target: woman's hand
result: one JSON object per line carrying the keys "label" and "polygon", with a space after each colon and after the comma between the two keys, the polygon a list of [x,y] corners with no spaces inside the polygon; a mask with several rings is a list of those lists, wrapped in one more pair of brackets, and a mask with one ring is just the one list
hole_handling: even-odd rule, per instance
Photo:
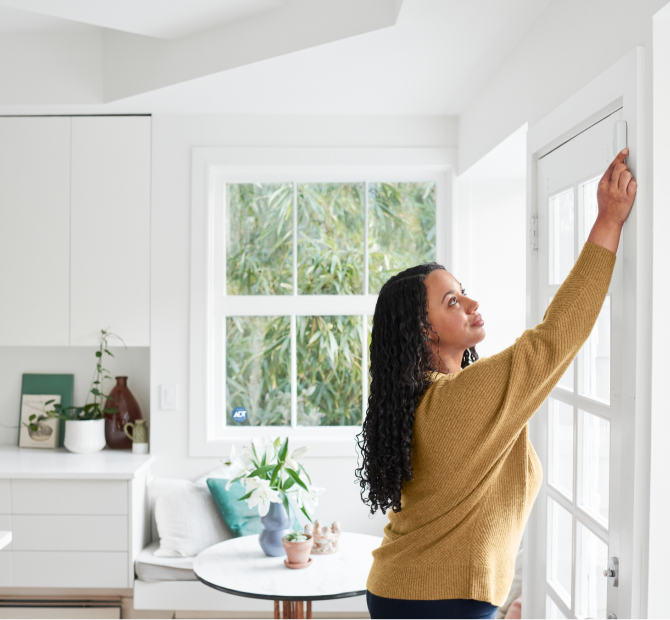
{"label": "woman's hand", "polygon": [[599,212],[598,216],[622,224],[626,220],[633,204],[637,188],[637,184],[624,161],[628,154],[628,149],[624,148],[615,158],[605,172],[598,185],[597,197]]}
{"label": "woman's hand", "polygon": [[605,172],[599,183],[597,192],[598,208],[598,215],[587,240],[602,246],[616,254],[622,226],[630,213],[637,189],[637,184],[624,161],[629,152],[626,147],[615,158]]}

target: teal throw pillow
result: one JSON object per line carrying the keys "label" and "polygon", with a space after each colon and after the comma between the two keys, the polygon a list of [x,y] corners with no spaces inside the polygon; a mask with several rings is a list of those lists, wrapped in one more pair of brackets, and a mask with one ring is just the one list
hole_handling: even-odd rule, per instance
{"label": "teal throw pillow", "polygon": [[[262,531],[258,507],[249,508],[246,500],[237,501],[247,493],[244,486],[239,480],[232,483],[228,492],[225,488],[229,479],[215,478],[207,478],[207,484],[216,505],[224,520],[234,537],[258,534]],[[297,516],[292,528],[302,531]]]}

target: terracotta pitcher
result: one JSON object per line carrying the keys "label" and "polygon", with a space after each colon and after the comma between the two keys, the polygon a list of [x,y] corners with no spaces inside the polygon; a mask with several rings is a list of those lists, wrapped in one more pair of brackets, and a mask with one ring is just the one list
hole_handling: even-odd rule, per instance
{"label": "terracotta pitcher", "polygon": [[130,391],[127,386],[127,376],[118,376],[116,379],[117,383],[109,394],[112,399],[107,399],[104,408],[114,408],[118,409],[118,413],[112,414],[104,414],[105,420],[105,434],[107,445],[113,449],[132,449],[132,442],[124,431],[125,425],[136,420],[142,419],[140,408],[136,400]]}

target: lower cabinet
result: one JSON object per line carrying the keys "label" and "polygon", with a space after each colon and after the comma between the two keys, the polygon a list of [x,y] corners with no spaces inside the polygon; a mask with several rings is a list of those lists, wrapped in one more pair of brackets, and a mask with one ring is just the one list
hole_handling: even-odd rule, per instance
{"label": "lower cabinet", "polygon": [[134,577],[134,558],[148,540],[150,533],[145,491],[146,477],[142,475],[126,480],[21,479],[3,480],[0,487],[0,530],[12,530],[12,543],[0,552],[0,588],[6,593],[6,588],[76,588],[119,589],[132,588]]}

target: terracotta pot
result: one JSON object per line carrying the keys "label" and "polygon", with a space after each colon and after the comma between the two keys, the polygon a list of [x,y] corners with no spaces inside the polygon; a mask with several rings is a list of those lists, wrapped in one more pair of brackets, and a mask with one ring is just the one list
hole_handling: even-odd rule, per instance
{"label": "terracotta pot", "polygon": [[116,379],[117,383],[109,394],[112,399],[107,399],[103,408],[117,408],[119,413],[113,414],[104,414],[105,420],[105,436],[107,445],[113,449],[132,449],[132,442],[126,434],[124,428],[126,424],[142,419],[142,417],[139,405],[127,386],[127,376],[118,376]]}
{"label": "terracotta pot", "polygon": [[310,554],[314,540],[312,536],[308,534],[303,534],[309,538],[305,541],[295,542],[288,541],[282,538],[282,544],[286,552],[288,562],[292,564],[302,564],[308,562],[310,559]]}

